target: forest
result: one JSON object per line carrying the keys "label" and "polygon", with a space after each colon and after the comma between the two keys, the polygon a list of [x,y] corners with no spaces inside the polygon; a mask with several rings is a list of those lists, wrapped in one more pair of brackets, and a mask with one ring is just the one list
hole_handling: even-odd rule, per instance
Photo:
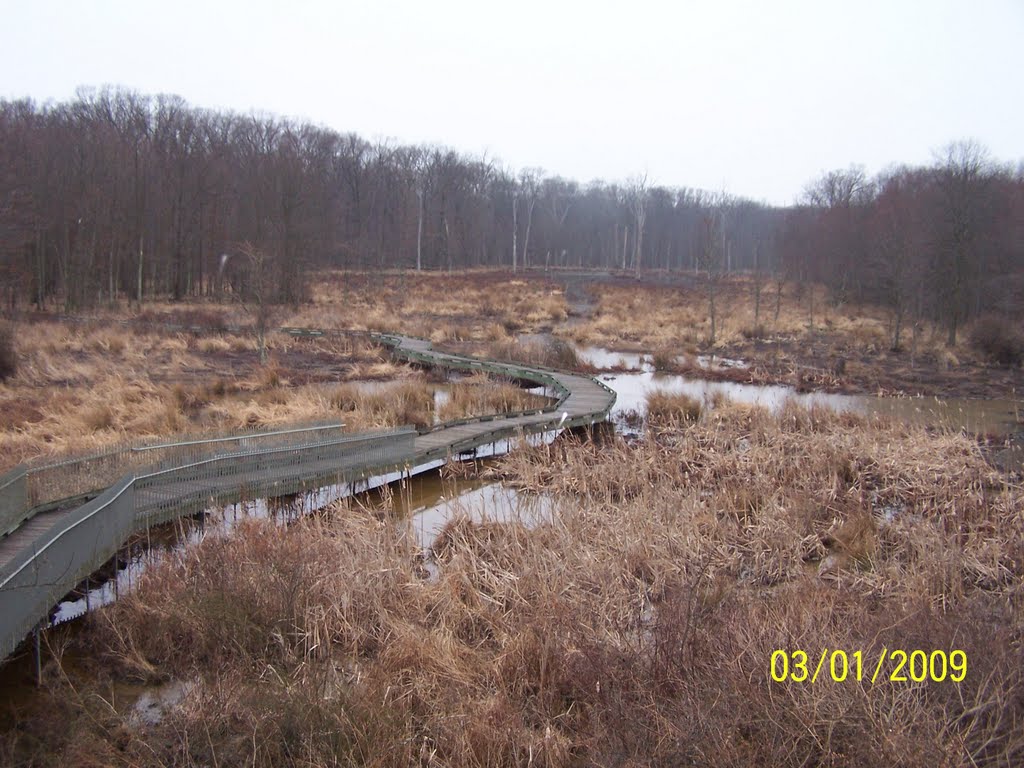
{"label": "forest", "polygon": [[519,269],[688,270],[704,276],[711,298],[716,279],[730,272],[828,286],[833,301],[871,302],[891,314],[892,345],[899,348],[905,331],[925,320],[942,325],[952,344],[965,324],[983,315],[1019,313],[1024,285],[1024,164],[1000,163],[976,142],[961,139],[935,151],[931,166],[892,166],[872,178],[858,165],[830,171],[810,181],[791,207],[777,207],[714,190],[659,186],[645,176],[583,184],[532,168],[510,169],[494,158],[468,156],[446,147],[404,145],[263,114],[239,114],[195,108],[180,98],[107,88],[82,90],[69,102],[0,101],[0,285],[9,311],[31,306],[76,311],[120,300],[184,299],[251,290],[252,253],[273,267],[274,300],[297,304],[306,298],[309,271],[322,268],[448,270],[488,267]]}

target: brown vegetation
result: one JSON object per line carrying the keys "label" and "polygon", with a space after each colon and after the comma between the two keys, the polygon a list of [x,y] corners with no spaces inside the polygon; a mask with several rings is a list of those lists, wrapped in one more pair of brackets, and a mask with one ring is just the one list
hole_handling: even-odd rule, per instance
{"label": "brown vegetation", "polygon": [[[991,470],[969,439],[794,407],[780,414],[719,404],[683,429],[661,428],[636,445],[563,443],[513,453],[499,468],[506,480],[548,494],[557,513],[551,525],[449,523],[437,554],[437,577],[428,578],[403,523],[343,504],[328,518],[307,519],[282,530],[269,521],[245,525],[229,539],[216,537],[150,570],[136,592],[98,614],[83,641],[100,650],[114,677],[171,677],[191,683],[187,694],[157,725],[143,725],[110,708],[96,709],[90,690],[70,690],[46,669],[66,724],[43,749],[99,764],[410,765],[794,765],[1014,765],[1024,756],[1019,594],[1024,544],[1020,488]],[[861,649],[872,663],[883,648],[963,649],[970,669],[965,683],[859,682],[775,683],[768,674],[773,650]],[[27,738],[46,729],[44,719],[24,725]]]}
{"label": "brown vegetation", "polygon": [[[353,431],[412,423],[422,427],[434,424],[433,387],[422,372],[393,362],[387,351],[358,336],[304,339],[271,333],[267,339],[271,362],[261,367],[256,343],[251,334],[171,332],[150,324],[118,324],[115,315],[92,324],[35,319],[10,324],[17,341],[20,364],[15,373],[0,384],[0,470],[37,458],[94,452],[127,440],[163,437],[177,433],[212,434],[244,427],[260,427],[339,418]],[[529,395],[500,388],[494,396],[482,394],[472,415],[491,405],[533,407]],[[190,310],[178,308],[173,316],[153,308],[151,318],[215,320],[216,309]],[[399,386],[375,393],[364,387],[368,382],[397,381]]]}
{"label": "brown vegetation", "polygon": [[435,342],[508,339],[512,334],[549,329],[567,318],[567,309],[564,294],[554,283],[534,277],[524,281],[496,271],[479,271],[451,276],[439,273],[395,273],[380,275],[329,271],[319,274],[314,282],[312,304],[284,317],[282,325],[320,327],[402,333],[429,338]]}
{"label": "brown vegetation", "polygon": [[581,361],[574,347],[557,337],[543,340],[531,340],[521,341],[510,339],[468,345],[468,349],[472,354],[490,359],[522,363],[527,365],[565,370],[587,370],[591,367]]}
{"label": "brown vegetation", "polygon": [[441,422],[496,413],[505,413],[541,409],[553,402],[548,398],[530,393],[513,384],[505,382],[496,383],[489,377],[478,374],[450,385],[448,396],[439,409],[438,417]]}
{"label": "brown vegetation", "polygon": [[649,393],[646,398],[648,420],[652,425],[667,426],[676,426],[682,423],[697,421],[702,412],[702,403],[684,394],[664,392],[658,389]]}
{"label": "brown vegetation", "polygon": [[1019,366],[1024,358],[1024,334],[1016,324],[995,316],[985,316],[975,323],[970,335],[971,344],[990,362],[1005,366]]}
{"label": "brown vegetation", "polygon": [[[715,342],[710,345],[710,317],[699,280],[680,278],[669,284],[608,281],[590,287],[597,301],[591,318],[555,331],[580,344],[595,345],[614,350],[652,352],[658,370],[694,373],[706,378],[760,383],[778,383],[836,391],[873,393],[880,392],[969,397],[1008,397],[1014,389],[1024,389],[1024,371],[1019,367],[1020,334],[1006,318],[983,318],[952,347],[947,345],[946,330],[942,325],[919,321],[917,331],[905,330],[900,349],[891,349],[893,319],[889,311],[876,305],[836,301],[822,285],[814,286],[813,320],[807,310],[811,288],[806,285],[774,282],[762,291],[757,317],[753,277],[736,275],[717,280]],[[676,361],[681,355],[687,362],[700,351],[749,362],[748,369],[696,370],[691,363]],[[992,369],[991,362],[1004,368]]]}

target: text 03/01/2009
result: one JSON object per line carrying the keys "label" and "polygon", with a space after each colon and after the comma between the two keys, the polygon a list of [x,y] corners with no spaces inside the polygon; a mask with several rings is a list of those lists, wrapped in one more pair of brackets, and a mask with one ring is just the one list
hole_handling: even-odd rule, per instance
{"label": "text 03/01/2009", "polygon": [[948,651],[939,649],[928,651],[895,649],[891,651],[883,647],[876,659],[870,659],[860,649],[849,653],[845,650],[824,648],[813,657],[803,650],[775,650],[771,656],[769,674],[774,682],[814,683],[827,680],[837,683],[849,681],[890,682],[961,682],[966,678],[968,666],[966,651],[956,649]]}

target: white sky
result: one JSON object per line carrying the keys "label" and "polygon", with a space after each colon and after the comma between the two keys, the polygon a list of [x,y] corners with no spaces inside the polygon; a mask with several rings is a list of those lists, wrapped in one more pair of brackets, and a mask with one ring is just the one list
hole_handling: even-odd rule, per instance
{"label": "white sky", "polygon": [[859,163],[871,174],[895,162],[929,163],[934,150],[954,139],[976,138],[998,159],[1017,162],[1024,158],[1024,0],[833,0],[692,1],[516,0],[509,3],[366,0],[358,2],[229,0],[150,2],[142,0],[0,0],[0,97],[67,100],[79,85],[123,85],[145,93],[175,93],[197,106],[259,111],[300,118],[367,138],[444,144],[519,168],[534,167],[579,180],[619,180],[644,171],[654,183],[724,190],[783,205],[792,202],[806,182],[823,171]]}

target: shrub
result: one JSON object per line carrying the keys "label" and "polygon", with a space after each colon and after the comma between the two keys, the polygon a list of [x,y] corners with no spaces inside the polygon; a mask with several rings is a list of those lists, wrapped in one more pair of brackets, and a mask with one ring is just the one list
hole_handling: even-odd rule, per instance
{"label": "shrub", "polygon": [[655,370],[659,372],[666,372],[675,370],[677,366],[676,356],[671,351],[665,350],[658,350],[651,357],[652,364]]}
{"label": "shrub", "polygon": [[580,361],[575,348],[563,340],[556,338],[552,338],[545,344],[545,364],[553,368],[572,370],[580,367]]}
{"label": "shrub", "polygon": [[1024,358],[1024,334],[1008,319],[991,316],[986,316],[978,321],[972,330],[970,338],[972,344],[988,361],[1005,366],[1018,366]]}
{"label": "shrub", "polygon": [[655,390],[648,393],[646,398],[649,423],[661,425],[677,425],[681,423],[695,422],[699,419],[702,411],[702,404],[697,400],[685,394],[668,392],[663,390]]}
{"label": "shrub", "polygon": [[759,340],[767,337],[767,332],[764,324],[760,324],[749,326],[745,326],[740,329],[740,333],[746,340]]}
{"label": "shrub", "polygon": [[5,323],[0,325],[0,381],[4,381],[16,374],[17,370],[17,355],[14,343],[14,335],[12,326]]}
{"label": "shrub", "polygon": [[111,429],[115,426],[115,414],[108,404],[99,404],[81,411],[80,416],[81,423],[90,431],[97,432],[104,430]]}

